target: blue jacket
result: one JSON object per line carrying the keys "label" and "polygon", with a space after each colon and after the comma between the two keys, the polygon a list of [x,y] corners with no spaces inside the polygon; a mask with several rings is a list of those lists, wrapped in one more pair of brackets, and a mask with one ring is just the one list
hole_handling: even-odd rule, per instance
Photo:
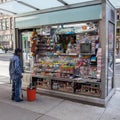
{"label": "blue jacket", "polygon": [[10,59],[9,70],[10,79],[13,80],[17,79],[22,77],[22,69],[20,61],[20,58],[16,55],[15,55]]}

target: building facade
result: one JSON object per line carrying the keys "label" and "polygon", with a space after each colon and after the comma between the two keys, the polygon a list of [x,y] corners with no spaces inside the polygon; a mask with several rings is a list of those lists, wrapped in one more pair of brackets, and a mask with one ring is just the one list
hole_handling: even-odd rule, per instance
{"label": "building facade", "polygon": [[[14,18],[10,16],[6,15],[2,13],[0,13],[0,45],[4,48],[13,49],[13,41],[14,43],[13,39],[14,25]],[[2,4],[4,2],[11,1],[9,0],[0,0],[0,4]]]}
{"label": "building facade", "polygon": [[117,20],[116,33],[116,52],[118,57],[120,57],[119,52],[120,54],[120,8],[118,9],[117,10]]}

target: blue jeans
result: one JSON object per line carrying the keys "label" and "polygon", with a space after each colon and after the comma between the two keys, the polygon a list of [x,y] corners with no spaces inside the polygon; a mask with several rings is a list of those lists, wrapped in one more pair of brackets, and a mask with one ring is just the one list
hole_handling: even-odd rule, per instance
{"label": "blue jeans", "polygon": [[19,78],[12,81],[12,99],[14,99],[16,101],[20,99],[21,91],[21,87],[22,83],[21,78]]}

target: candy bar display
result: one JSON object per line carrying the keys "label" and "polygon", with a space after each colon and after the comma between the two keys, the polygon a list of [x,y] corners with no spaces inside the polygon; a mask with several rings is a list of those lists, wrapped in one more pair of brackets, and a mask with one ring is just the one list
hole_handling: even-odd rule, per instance
{"label": "candy bar display", "polygon": [[66,81],[68,82],[64,81],[56,80],[58,81],[54,80],[52,80],[51,87],[52,90],[56,90],[66,92],[73,93],[73,82],[71,81]]}
{"label": "candy bar display", "polygon": [[38,88],[49,89],[50,89],[50,85],[49,78],[41,77],[36,76],[32,76],[32,85]]}
{"label": "candy bar display", "polygon": [[100,87],[98,83],[91,83],[93,84],[89,83],[75,83],[75,88],[74,92],[77,94],[84,94],[98,97],[102,94],[101,93]]}
{"label": "candy bar display", "polygon": [[[31,43],[32,41],[31,51],[35,60],[34,65],[32,69],[33,81],[36,86],[40,88],[49,89],[64,92],[79,94],[82,94],[94,96],[100,96],[100,89],[101,69],[101,60],[102,58],[100,45],[99,36],[98,24],[94,23],[86,23],[87,26],[83,26],[80,28],[68,29],[59,28],[59,31],[57,28],[53,31],[52,27],[47,27],[41,31],[43,31],[42,33],[38,33],[34,32],[32,36]],[[67,30],[72,30],[72,32],[70,31],[67,32]],[[45,34],[46,32],[44,31],[50,31]]]}

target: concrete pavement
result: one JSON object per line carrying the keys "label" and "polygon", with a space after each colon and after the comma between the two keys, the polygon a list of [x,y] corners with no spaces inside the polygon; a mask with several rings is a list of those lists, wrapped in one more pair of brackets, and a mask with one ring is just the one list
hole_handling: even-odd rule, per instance
{"label": "concrete pavement", "polygon": [[120,90],[116,90],[116,92],[113,96],[106,108],[102,107],[93,106],[75,102],[58,98],[37,94],[37,99],[33,102],[28,102],[26,99],[26,93],[25,91],[23,92],[24,96],[24,101],[19,103],[15,102],[10,99],[11,89],[11,85],[7,83],[3,84],[2,82],[0,85],[0,117],[1,115],[0,120],[120,120],[120,113],[119,115],[120,107]]}
{"label": "concrete pavement", "polygon": [[[2,61],[0,61],[0,106],[0,120],[120,120],[120,113],[119,115],[120,107],[120,83],[119,78],[120,74],[119,70],[118,70],[117,70],[115,78],[116,87],[118,87],[115,93],[108,104],[106,108],[103,107],[93,106],[85,104],[74,102],[71,101],[58,98],[37,94],[37,99],[33,102],[28,102],[26,99],[26,93],[27,92],[23,91],[24,97],[24,101],[19,103],[17,103],[11,100],[11,85],[9,84],[8,71],[8,62]],[[119,69],[119,64],[117,64],[118,68]]]}
{"label": "concrete pavement", "polygon": [[115,61],[116,64],[120,63],[120,58],[116,58]]}

